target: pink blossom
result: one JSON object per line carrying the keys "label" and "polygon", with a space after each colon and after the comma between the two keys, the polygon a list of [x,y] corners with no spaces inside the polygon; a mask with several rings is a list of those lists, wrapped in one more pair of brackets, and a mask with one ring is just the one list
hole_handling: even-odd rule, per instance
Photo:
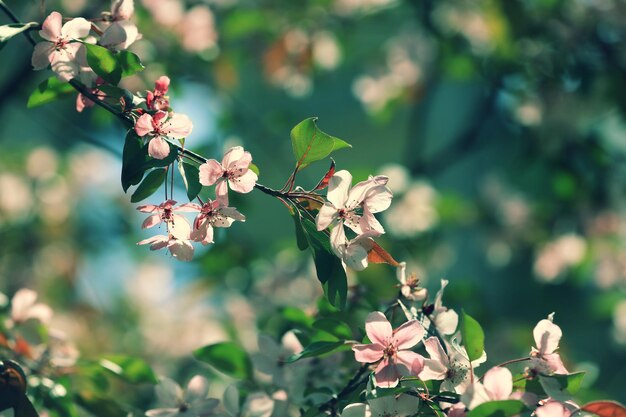
{"label": "pink blossom", "polygon": [[509,399],[513,391],[513,385],[512,374],[507,368],[499,367],[493,367],[483,376],[483,382],[476,382],[467,388],[461,397],[461,401],[471,410],[483,403],[490,401],[506,400]]}
{"label": "pink blossom", "polygon": [[149,110],[161,110],[166,111],[169,107],[169,99],[167,96],[170,80],[167,76],[163,75],[156,80],[155,85],[155,90],[147,92],[146,100],[146,104]]}
{"label": "pink blossom", "polygon": [[24,288],[17,291],[11,301],[11,320],[15,325],[26,321],[30,319],[35,319],[40,321],[45,324],[49,322],[53,313],[52,309],[48,305],[41,303],[36,303],[37,293],[32,290]]}
{"label": "pink blossom", "polygon": [[169,145],[165,139],[167,137],[178,139],[186,137],[191,133],[193,126],[191,120],[185,115],[158,111],[152,116],[146,112],[140,116],[135,125],[135,131],[140,137],[149,136],[148,154],[155,159],[164,159],[169,155],[170,149]]}
{"label": "pink blossom", "polygon": [[258,178],[256,173],[249,169],[252,158],[250,153],[244,150],[240,145],[232,148],[225,153],[221,164],[217,161],[213,159],[209,160],[199,168],[199,179],[201,184],[207,186],[216,184],[216,195],[218,200],[223,200],[224,204],[227,204],[227,200],[228,187],[237,192],[242,193],[249,193],[254,187]]}
{"label": "pink blossom", "polygon": [[[175,236],[171,232],[167,235],[156,235],[138,242],[137,245],[150,244],[150,250],[157,250],[167,248],[173,257],[182,261],[189,261],[193,258],[194,248],[189,239],[182,239]],[[179,232],[180,228],[178,228]]]}
{"label": "pink blossom", "polygon": [[556,351],[559,346],[559,342],[562,336],[562,332],[559,326],[553,323],[553,315],[551,314],[548,319],[544,319],[538,322],[533,331],[534,340],[537,347],[531,349],[531,363],[530,367],[534,372],[547,374],[551,373],[564,374],[568,373],[561,360],[560,356]]}
{"label": "pink blossom", "polygon": [[538,407],[535,411],[535,415],[538,417],[571,417],[572,411],[566,407],[566,405],[560,402],[552,400],[549,400],[544,404]]}
{"label": "pink blossom", "polygon": [[419,378],[425,381],[432,380],[443,380],[440,390],[454,392],[464,392],[470,381],[469,360],[450,345],[448,349],[450,355],[447,354],[437,337],[430,337],[424,341],[424,346],[430,357],[424,360],[424,365],[423,370],[419,373]]}
{"label": "pink blossom", "polygon": [[105,30],[100,39],[99,44],[114,51],[120,51],[128,49],[132,44],[141,38],[141,36],[136,25],[128,20],[114,22]]}
{"label": "pink blossom", "polygon": [[77,39],[86,37],[89,33],[91,25],[86,19],[82,18],[73,19],[62,25],[62,15],[57,12],[52,12],[45,20],[39,33],[44,40],[36,45],[32,57],[32,65],[35,70],[41,70],[51,65],[52,70],[57,74],[58,78],[64,81],[68,81],[76,76],[79,71],[79,66],[75,61],[76,55],[83,45],[73,41]]}
{"label": "pink blossom", "polygon": [[372,363],[380,361],[375,371],[375,385],[381,387],[394,387],[398,384],[400,376],[411,375],[417,375],[423,370],[424,358],[420,355],[409,350],[421,341],[425,331],[420,323],[416,320],[408,321],[393,331],[391,325],[382,312],[373,312],[368,315],[365,326],[367,335],[372,342],[371,344],[357,344],[352,347],[357,362]]}
{"label": "pink blossom", "polygon": [[134,0],[113,0],[112,3],[110,15],[110,19],[114,21],[127,20],[131,18],[134,13]]}
{"label": "pink blossom", "polygon": [[368,253],[372,248],[374,242],[372,238],[381,235],[376,231],[369,231],[361,234],[348,241],[343,227],[335,227],[330,234],[331,249],[347,266],[356,271],[364,270],[368,265]]}
{"label": "pink blossom", "polygon": [[401,286],[401,294],[409,300],[414,301],[424,301],[428,296],[428,291],[424,288],[419,285],[419,281],[414,273],[407,277],[406,272],[406,262],[401,262],[397,268],[396,276]]}
{"label": "pink blossom", "polygon": [[201,206],[196,204],[190,203],[186,205],[195,209],[200,212],[194,222],[194,229],[191,235],[191,240],[207,245],[213,242],[213,227],[222,227],[226,228],[231,226],[234,221],[245,221],[245,217],[234,208],[225,206],[218,200],[213,201],[209,200]]}
{"label": "pink blossom", "polygon": [[327,201],[320,209],[316,219],[317,229],[321,231],[331,226],[335,228],[342,228],[344,224],[358,234],[371,230],[376,231],[380,234],[384,233],[384,229],[376,219],[373,214],[387,209],[391,205],[392,194],[387,186],[388,178],[383,176],[371,177],[367,180],[358,183],[351,189],[352,176],[347,170],[341,170],[334,174],[329,181],[327,197]]}

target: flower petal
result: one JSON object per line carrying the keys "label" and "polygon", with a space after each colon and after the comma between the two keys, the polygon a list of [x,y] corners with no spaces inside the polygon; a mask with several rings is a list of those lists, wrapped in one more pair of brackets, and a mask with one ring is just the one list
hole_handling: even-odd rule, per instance
{"label": "flower petal", "polygon": [[193,128],[193,124],[191,120],[187,115],[174,113],[163,125],[163,132],[168,136],[177,139],[181,139],[187,137],[191,133]]}
{"label": "flower petal", "polygon": [[146,135],[153,131],[153,120],[150,114],[145,113],[139,117],[136,122],[134,128],[137,135],[141,137]]}
{"label": "flower petal", "polygon": [[250,170],[248,170],[243,175],[229,179],[228,182],[229,185],[232,190],[241,193],[248,193],[253,190],[255,185],[258,178],[257,174]]}
{"label": "flower petal", "polygon": [[382,362],[378,366],[375,371],[375,385],[386,388],[392,388],[398,385],[399,379],[399,375],[395,365],[388,358],[384,358]]}
{"label": "flower petal", "polygon": [[424,368],[424,362],[425,358],[421,355],[415,352],[407,350],[400,350],[396,356],[396,360],[398,371],[401,375],[410,376],[418,376]]}
{"label": "flower petal", "polygon": [[367,316],[365,326],[367,336],[374,344],[378,344],[384,348],[388,344],[393,332],[392,327],[390,323],[382,312],[375,311],[377,312],[372,312]]}
{"label": "flower petal", "polygon": [[[229,149],[224,155],[222,162],[222,164],[225,170],[229,170],[232,164],[236,164],[241,158],[244,158],[245,152],[243,147],[239,146],[236,146]],[[251,162],[251,155],[250,157],[249,156]]]}
{"label": "flower petal", "polygon": [[50,65],[50,57],[54,50],[54,44],[47,42],[40,42],[35,45],[31,61],[34,70],[39,70],[44,69]]}
{"label": "flower petal", "polygon": [[196,375],[189,381],[185,391],[184,397],[184,401],[189,404],[195,402],[201,401],[206,399],[208,394],[208,389],[209,385],[207,379],[200,375]]}
{"label": "flower petal", "polygon": [[446,367],[449,363],[449,359],[438,338],[433,336],[434,337],[430,337],[424,341],[424,346],[431,359],[432,359],[440,363]]}
{"label": "flower petal", "polygon": [[489,395],[490,400],[507,400],[511,394],[513,389],[512,374],[507,368],[501,367],[494,367],[485,373],[483,380],[483,385]]}
{"label": "flower petal", "polygon": [[347,170],[342,170],[337,172],[330,178],[328,187],[327,200],[333,204],[338,209],[344,208],[347,200],[352,180],[352,176]]}
{"label": "flower petal", "polygon": [[546,319],[540,321],[535,327],[533,331],[534,340],[541,356],[552,353],[558,348],[559,342],[562,336],[562,332],[560,328],[550,320]]}
{"label": "flower petal", "polygon": [[72,39],[79,39],[88,36],[91,28],[91,23],[83,18],[74,18],[64,24],[61,30],[61,36],[66,37]]}
{"label": "flower petal", "polygon": [[51,42],[56,42],[61,35],[62,21],[62,15],[54,10],[44,21],[42,25],[42,30],[39,31],[39,35],[43,38]]}
{"label": "flower petal", "polygon": [[209,186],[215,184],[218,180],[224,174],[224,170],[221,164],[217,161],[213,159],[209,159],[206,163],[201,165],[199,169],[199,180],[202,185]]}
{"label": "flower petal", "polygon": [[351,347],[355,354],[355,360],[359,362],[366,363],[372,363],[376,362],[382,358],[383,356],[384,347],[379,344],[357,344]]}
{"label": "flower petal", "polygon": [[411,320],[403,324],[394,331],[393,337],[397,343],[397,347],[402,350],[411,348],[420,342],[424,335],[425,331],[423,327],[419,321],[415,320]]}
{"label": "flower petal", "polygon": [[162,137],[158,136],[153,138],[149,141],[148,148],[148,152],[149,156],[153,157],[153,158],[161,160],[165,158],[169,155],[170,151],[170,145]]}

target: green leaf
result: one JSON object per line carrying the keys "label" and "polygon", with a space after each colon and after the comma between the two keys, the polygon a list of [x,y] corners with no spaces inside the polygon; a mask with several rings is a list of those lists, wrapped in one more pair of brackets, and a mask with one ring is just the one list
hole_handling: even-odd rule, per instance
{"label": "green leaf", "polygon": [[121,79],[123,68],[113,52],[106,48],[96,45],[84,43],[87,50],[87,61],[89,65],[94,71],[97,74],[109,83],[113,85],[117,85]]}
{"label": "green leaf", "polygon": [[301,222],[301,217],[300,213],[298,209],[294,209],[291,215],[294,221],[295,230],[296,236],[297,247],[302,251],[306,250],[309,246],[307,238]]}
{"label": "green leaf", "polygon": [[187,163],[182,163],[183,168],[185,173],[186,180],[185,184],[187,192],[187,196],[190,201],[196,198],[202,189],[202,185],[199,181],[199,169],[194,165]]}
{"label": "green leaf", "polygon": [[473,361],[481,357],[484,350],[484,333],[479,323],[465,312],[462,312],[461,328],[461,332],[463,344],[468,354],[469,361]]}
{"label": "green leaf", "polygon": [[145,178],[137,188],[131,197],[131,202],[136,203],[141,201],[153,194],[164,182],[168,171],[164,168],[158,168],[151,171]]}
{"label": "green leaf", "polygon": [[291,134],[292,145],[298,168],[303,168],[313,162],[324,159],[334,151],[342,148],[351,147],[347,142],[322,132],[317,126],[315,122],[318,118],[307,118],[292,129]]}
{"label": "green leaf", "polygon": [[114,417],[123,416],[127,414],[119,404],[111,398],[102,396],[89,392],[84,392],[74,396],[74,399],[77,404],[88,411],[96,417]]}
{"label": "green leaf", "polygon": [[472,410],[467,415],[467,417],[510,417],[520,413],[526,409],[525,405],[520,400],[502,400],[500,401],[492,401],[481,404]]}
{"label": "green leaf", "polygon": [[23,24],[9,24],[0,26],[0,49],[2,49],[9,40],[15,36],[26,31],[31,28],[36,27],[40,24],[36,22],[30,22]]}
{"label": "green leaf", "polygon": [[585,372],[580,372],[566,375],[558,375],[556,374],[551,376],[539,375],[539,381],[545,393],[550,397],[557,401],[566,401],[572,398],[580,389]]}
{"label": "green leaf", "polygon": [[220,371],[228,375],[238,379],[252,379],[252,364],[248,355],[240,346],[232,342],[223,342],[206,346],[198,349],[193,352],[194,357],[199,360],[208,363]]}
{"label": "green leaf", "polygon": [[142,359],[124,355],[106,355],[98,362],[101,367],[107,370],[123,380],[127,382],[135,384],[142,383],[147,383],[156,384],[158,380],[151,367]]}
{"label": "green leaf", "polygon": [[60,80],[56,77],[51,77],[39,84],[37,88],[30,94],[27,104],[27,108],[33,108],[55,101],[60,98],[61,98],[77,91],[69,84]]}
{"label": "green leaf", "polygon": [[143,71],[145,67],[141,62],[140,58],[135,54],[131,52],[127,51],[119,51],[115,56],[122,70],[121,77],[127,77]]}
{"label": "green leaf", "polygon": [[321,318],[313,323],[313,328],[319,329],[324,331],[340,339],[352,339],[352,332],[349,326],[345,323],[335,319],[329,318]]}
{"label": "green leaf", "polygon": [[292,355],[285,361],[288,363],[292,363],[305,358],[316,357],[336,350],[341,347],[345,345],[345,341],[341,340],[339,341],[321,341],[315,342],[309,345],[300,352]]}
{"label": "green leaf", "polygon": [[248,168],[252,171],[258,176],[260,175],[260,171],[257,165],[253,163],[250,163]]}
{"label": "green leaf", "polygon": [[141,182],[145,171],[144,166],[145,160],[147,156],[147,149],[144,149],[142,145],[142,140],[135,134],[134,130],[130,130],[127,135],[125,141],[122,158],[122,164],[121,181],[124,192],[126,192],[131,185],[135,185]]}

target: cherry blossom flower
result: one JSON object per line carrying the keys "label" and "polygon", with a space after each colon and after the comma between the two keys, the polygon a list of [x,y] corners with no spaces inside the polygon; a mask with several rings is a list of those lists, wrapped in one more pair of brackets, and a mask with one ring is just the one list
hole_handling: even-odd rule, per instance
{"label": "cherry blossom flower", "polygon": [[218,399],[208,398],[208,381],[204,377],[196,375],[190,380],[184,392],[177,383],[168,378],[162,378],[160,382],[155,388],[158,400],[167,407],[149,410],[145,413],[149,417],[204,417],[212,414],[214,409],[219,403]]}
{"label": "cherry blossom flower", "polygon": [[169,199],[159,205],[142,205],[137,207],[138,211],[146,213],[152,213],[142,224],[142,228],[150,228],[165,221],[168,229],[172,234],[181,238],[188,238],[191,228],[186,218],[176,213],[185,212],[197,212],[196,205],[187,203],[176,207],[177,201]]}
{"label": "cherry blossom flower", "polygon": [[423,368],[424,359],[421,355],[408,350],[420,342],[425,333],[424,329],[417,320],[408,321],[393,331],[391,325],[382,312],[373,312],[368,315],[365,326],[367,335],[372,342],[371,344],[356,344],[351,348],[355,353],[355,358],[358,362],[369,363],[380,362],[375,371],[376,386],[385,387],[394,387],[398,384],[400,376],[411,375],[418,375]]}
{"label": "cherry blossom flower", "polygon": [[41,303],[36,303],[37,293],[30,289],[23,288],[16,292],[11,301],[11,313],[10,317],[13,324],[19,324],[31,319],[38,320],[47,325],[52,317],[53,311],[48,305]]}
{"label": "cherry blossom flower", "polygon": [[386,395],[378,397],[377,390],[369,382],[366,391],[367,404],[361,403],[350,404],[344,408],[341,417],[403,417],[415,415],[419,409],[420,405],[420,399],[414,396],[403,394],[397,395]]}
{"label": "cherry blossom flower", "polygon": [[146,100],[146,104],[148,109],[155,110],[161,110],[166,111],[169,107],[169,98],[167,95],[169,87],[170,80],[167,76],[163,75],[156,80],[155,85],[155,90],[147,92]]}
{"label": "cherry blossom flower", "polygon": [[134,0],[112,0],[111,11],[109,17],[112,21],[127,20],[131,18],[134,13]]}
{"label": "cherry blossom flower", "polygon": [[197,242],[201,242],[204,246],[213,243],[213,227],[221,227],[225,228],[230,227],[234,221],[238,221],[245,222],[245,217],[234,208],[225,206],[218,200],[213,201],[209,200],[201,206],[197,204],[190,203],[185,206],[201,212],[196,218],[194,222],[194,229],[191,235],[191,239]]}
{"label": "cherry blossom flower", "polygon": [[158,111],[152,116],[147,113],[142,114],[136,122],[135,127],[135,131],[139,137],[149,136],[148,154],[155,159],[164,159],[169,155],[170,149],[169,145],[165,139],[167,137],[178,139],[185,138],[191,133],[193,126],[191,121],[188,116],[180,114],[169,113],[162,111]]}
{"label": "cherry blossom flower", "polygon": [[45,20],[39,33],[44,40],[36,45],[32,57],[32,65],[35,70],[41,70],[51,65],[52,70],[57,74],[58,78],[64,81],[68,81],[76,76],[79,71],[79,65],[75,62],[76,56],[83,44],[73,41],[88,36],[91,25],[85,18],[76,18],[69,21],[62,25],[62,15],[57,12],[52,12]]}
{"label": "cherry blossom flower", "polygon": [[384,233],[384,229],[372,214],[383,211],[391,205],[392,194],[387,186],[388,178],[383,176],[371,177],[367,180],[358,183],[351,189],[352,176],[347,170],[341,170],[334,174],[329,181],[327,197],[327,201],[320,209],[316,219],[317,230],[321,231],[329,227],[340,228],[346,225],[356,233],[360,234],[366,231],[376,231],[380,234]]}
{"label": "cherry blossom flower", "polygon": [[401,262],[397,268],[397,278],[401,285],[401,294],[409,300],[416,301],[424,301],[428,296],[428,290],[418,285],[420,284],[415,274],[412,274],[407,277],[406,272],[406,262]]}
{"label": "cherry blossom flower", "polygon": [[232,148],[226,152],[221,163],[213,159],[209,160],[199,168],[199,180],[202,185],[209,186],[216,184],[216,195],[218,200],[222,200],[224,204],[228,203],[227,195],[229,186],[233,190],[240,193],[249,193],[254,187],[258,178],[257,174],[249,169],[252,158],[251,154],[243,149],[240,145]]}
{"label": "cherry blossom flower", "polygon": [[572,415],[572,411],[563,403],[556,401],[552,400],[548,400],[542,405],[536,408],[535,413],[536,417],[569,417]]}
{"label": "cherry blossom flower", "polygon": [[[469,360],[462,352],[452,346],[448,346],[449,356],[446,352],[437,337],[430,337],[424,341],[424,346],[430,357],[424,359],[424,367],[419,376],[423,381],[434,380],[443,380],[440,390],[454,392],[464,392],[470,382]],[[472,366],[477,367],[481,362],[473,362]]]}
{"label": "cherry blossom flower", "polygon": [[530,369],[536,373],[551,374],[551,373],[564,374],[568,373],[561,360],[560,356],[556,351],[559,346],[559,342],[562,336],[562,332],[559,326],[553,323],[553,318],[554,312],[548,316],[548,319],[544,319],[538,322],[533,331],[533,334],[536,346],[531,349],[531,362]]}
{"label": "cherry blossom flower", "polygon": [[476,382],[467,388],[461,397],[461,401],[471,410],[483,403],[490,401],[506,400],[510,398],[513,391],[513,385],[512,374],[507,368],[499,367],[493,367],[483,375],[483,382]]}
{"label": "cherry blossom flower", "polygon": [[356,271],[364,270],[368,265],[368,252],[372,249],[373,245],[372,237],[376,237],[381,234],[376,231],[369,231],[357,236],[353,240],[348,240],[343,227],[335,227],[331,232],[330,236],[331,248],[333,251],[347,266]]}

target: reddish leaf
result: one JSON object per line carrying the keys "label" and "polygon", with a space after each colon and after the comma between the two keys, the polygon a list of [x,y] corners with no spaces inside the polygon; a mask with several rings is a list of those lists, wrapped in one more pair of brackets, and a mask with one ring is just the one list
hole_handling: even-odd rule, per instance
{"label": "reddish leaf", "polygon": [[399,264],[388,252],[375,242],[372,239],[371,244],[371,248],[368,253],[368,261],[374,263],[385,263],[398,268]]}
{"label": "reddish leaf", "polygon": [[331,177],[335,174],[335,162],[331,157],[331,165],[329,169],[325,175],[320,181],[317,185],[312,191],[322,190],[323,189],[327,187]]}
{"label": "reddish leaf", "polygon": [[604,400],[591,402],[581,407],[582,410],[595,414],[601,417],[626,417],[626,407],[619,403],[614,401]]}

